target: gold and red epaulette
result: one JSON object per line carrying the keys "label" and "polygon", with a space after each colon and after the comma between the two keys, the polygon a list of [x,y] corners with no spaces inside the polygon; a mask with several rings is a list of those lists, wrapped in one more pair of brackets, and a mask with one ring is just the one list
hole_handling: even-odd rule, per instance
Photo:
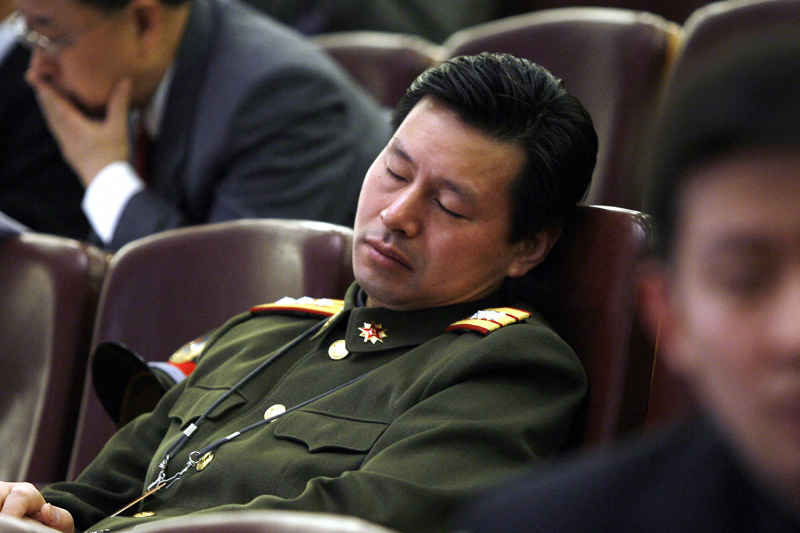
{"label": "gold and red epaulette", "polygon": [[273,303],[255,306],[250,309],[251,313],[298,313],[324,317],[332,316],[342,310],[344,306],[343,300],[323,299],[316,299],[308,297],[304,297],[297,299],[285,297]]}
{"label": "gold and red epaulette", "polygon": [[447,327],[445,331],[473,331],[481,333],[485,335],[500,328],[526,319],[532,315],[529,312],[514,308],[504,307],[502,308],[492,308],[479,311],[467,319],[458,321]]}

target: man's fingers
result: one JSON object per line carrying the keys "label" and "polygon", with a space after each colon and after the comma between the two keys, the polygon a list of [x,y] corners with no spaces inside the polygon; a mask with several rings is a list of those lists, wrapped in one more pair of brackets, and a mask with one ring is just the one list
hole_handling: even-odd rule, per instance
{"label": "man's fingers", "polygon": [[126,123],[130,107],[132,84],[130,79],[125,78],[116,82],[112,90],[107,108],[106,121],[122,121]]}
{"label": "man's fingers", "polygon": [[48,120],[51,131],[58,137],[70,136],[75,134],[82,128],[89,126],[90,121],[69,99],[65,97],[53,87],[46,83],[41,83],[35,87],[39,104]]}
{"label": "man's fingers", "polygon": [[47,526],[58,530],[64,533],[70,533],[74,531],[74,522],[70,513],[64,509],[59,508],[48,503],[46,503],[41,507],[40,519],[41,523]]}
{"label": "man's fingers", "polygon": [[2,505],[0,508],[0,513],[2,513],[21,518],[25,516],[36,518],[37,517],[44,502],[43,498],[37,489],[32,485],[28,483],[4,483],[0,489],[0,498],[2,498]]}

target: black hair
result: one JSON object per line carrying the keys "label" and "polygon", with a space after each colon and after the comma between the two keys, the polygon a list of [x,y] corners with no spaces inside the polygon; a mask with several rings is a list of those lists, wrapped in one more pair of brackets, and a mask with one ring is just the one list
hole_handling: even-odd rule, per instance
{"label": "black hair", "polygon": [[598,140],[591,118],[579,101],[565,90],[563,83],[544,68],[530,61],[507,54],[483,54],[457,57],[426,71],[415,80],[399,103],[392,120],[395,130],[416,104],[425,96],[433,97],[455,111],[463,122],[498,140],[510,142],[522,148],[526,154],[526,162],[512,184],[512,206],[511,242],[515,242],[546,229],[560,228],[566,223],[575,207],[586,195],[596,161]]}
{"label": "black hair", "polygon": [[[110,13],[122,10],[132,1],[130,0],[76,0],[82,3],[90,6],[96,9]],[[178,6],[191,1],[192,0],[158,0],[163,4],[169,6]]]}
{"label": "black hair", "polygon": [[692,168],[736,152],[783,145],[791,146],[800,144],[800,35],[771,36],[767,39],[750,40],[738,46],[728,47],[724,52],[705,56],[707,61],[698,63],[688,74],[675,82],[675,88],[668,94],[655,133],[655,142],[652,150],[645,209],[652,217],[655,240],[654,254],[662,260],[669,259],[673,248],[680,196],[692,174]]}

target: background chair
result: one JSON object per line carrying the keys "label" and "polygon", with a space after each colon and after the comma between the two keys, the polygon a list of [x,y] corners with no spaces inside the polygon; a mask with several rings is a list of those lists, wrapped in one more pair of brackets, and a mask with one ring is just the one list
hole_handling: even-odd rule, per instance
{"label": "background chair", "polygon": [[287,511],[245,511],[243,512],[221,512],[204,515],[187,516],[149,523],[135,528],[143,533],[217,533],[221,531],[228,533],[394,533],[393,531],[358,518],[333,514]]}
{"label": "background chair", "polygon": [[590,5],[596,7],[608,7],[648,11],[659,15],[671,21],[682,23],[698,8],[710,2],[710,0],[503,0],[500,12],[505,16],[536,10],[570,7],[577,7]]}
{"label": "background chair", "polygon": [[0,396],[0,479],[7,481],[25,481],[48,483],[65,478],[77,420],[93,325],[101,285],[107,266],[107,255],[92,246],[65,238],[26,233],[5,238],[0,245],[0,388],[4,392]]}
{"label": "background chair", "polygon": [[[353,278],[351,256],[352,229],[325,223],[270,219],[264,220],[243,220],[193,227],[165,232],[130,243],[114,256],[102,290],[93,337],[93,347],[105,341],[121,342],[150,361],[164,361],[181,346],[220,326],[228,319],[258,304],[277,300],[285,296],[296,297],[304,296],[342,298]],[[99,451],[116,428],[95,394],[88,374],[82,404],[77,437],[68,475],[73,480]]]}
{"label": "background chair", "polygon": [[700,70],[712,65],[733,46],[745,43],[756,42],[782,30],[796,31],[800,23],[800,3],[796,0],[725,0],[708,4],[693,12],[684,25],[684,38],[678,52],[670,79],[674,82],[686,77],[695,69]]}
{"label": "background chair", "polygon": [[0,533],[53,533],[53,529],[49,528],[38,522],[17,518],[6,514],[0,514]]}
{"label": "background chair", "polygon": [[586,203],[608,205],[635,209],[639,208],[636,178],[642,154],[644,134],[649,127],[681,34],[680,26],[650,13],[608,8],[564,8],[534,12],[488,23],[459,31],[443,43],[445,57],[476,54],[484,51],[510,53],[539,63],[565,82],[567,89],[581,101],[593,117],[600,141],[597,167]]}
{"label": "background chair", "polygon": [[384,106],[394,108],[415,78],[425,70],[438,64],[441,53],[440,46],[421,37],[413,35],[385,32],[369,31],[354,31],[315,35],[311,39],[334,59],[362,86]]}
{"label": "background chair", "polygon": [[648,256],[651,234],[647,217],[639,212],[609,207],[581,206],[576,219],[565,231],[545,261],[530,272],[522,281],[522,289],[582,361],[589,379],[589,393],[584,416],[575,435],[576,445],[593,446],[608,443],[627,431],[639,430],[645,425],[653,355],[653,351],[637,318],[638,268]]}

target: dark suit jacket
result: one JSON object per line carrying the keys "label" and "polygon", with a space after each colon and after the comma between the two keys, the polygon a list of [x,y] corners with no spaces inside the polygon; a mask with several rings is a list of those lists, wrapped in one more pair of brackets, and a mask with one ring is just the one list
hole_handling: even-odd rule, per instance
{"label": "dark suit jacket", "polygon": [[0,210],[35,231],[82,239],[88,235],[89,225],[81,209],[81,203],[84,190],[79,180],[62,158],[58,146],[50,134],[33,92],[24,80],[30,54],[22,45],[16,45],[0,66],[0,129],[2,136],[0,143]]}
{"label": "dark suit jacket", "polygon": [[564,464],[552,471],[530,473],[488,493],[479,501],[469,506],[453,529],[475,533],[561,533],[659,533],[800,532],[800,519],[791,516],[747,476],[725,441],[710,422],[701,419],[658,436]]}
{"label": "dark suit jacket", "polygon": [[360,187],[367,169],[389,138],[388,116],[326,56],[297,33],[232,0],[193,0],[191,13],[177,57],[151,173],[154,189],[135,194],[123,211],[110,248],[115,249],[136,238],[183,225],[252,217],[303,218],[352,226]]}

